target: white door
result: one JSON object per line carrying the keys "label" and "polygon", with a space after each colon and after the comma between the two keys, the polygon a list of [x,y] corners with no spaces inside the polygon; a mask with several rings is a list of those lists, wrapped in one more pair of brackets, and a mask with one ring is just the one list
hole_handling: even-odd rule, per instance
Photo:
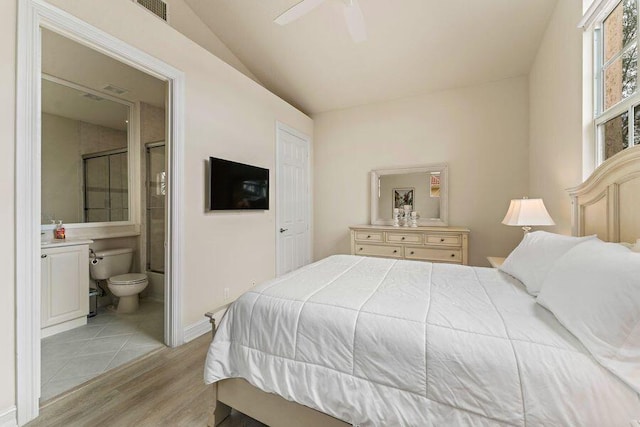
{"label": "white door", "polygon": [[276,230],[277,257],[277,276],[284,274],[308,264],[311,260],[310,213],[311,192],[309,178],[309,162],[310,138],[278,122],[276,129],[277,133],[276,186],[276,209],[277,213]]}

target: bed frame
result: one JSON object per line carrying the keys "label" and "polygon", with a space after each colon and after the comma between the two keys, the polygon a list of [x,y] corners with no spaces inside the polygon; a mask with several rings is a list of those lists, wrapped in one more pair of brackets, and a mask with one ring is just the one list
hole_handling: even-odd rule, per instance
{"label": "bed frame", "polygon": [[[229,416],[232,408],[257,420],[269,426],[288,427],[344,427],[353,425],[308,407],[285,399],[275,394],[265,392],[255,387],[245,380],[240,378],[231,378],[212,383],[212,406],[207,424],[210,427],[218,426]],[[226,304],[204,315],[209,318],[212,328],[212,335],[215,336],[216,328],[215,314],[225,310],[230,304]]]}
{"label": "bed frame", "polygon": [[[597,168],[591,176],[582,184],[568,190],[572,204],[572,233],[577,236],[597,234],[600,239],[612,242],[623,242],[634,243],[640,236],[640,145],[622,151]],[[302,426],[315,427],[344,427],[350,424],[300,404],[289,401],[277,395],[262,391],[242,379],[234,378],[219,381],[212,385],[212,406],[208,423],[209,427],[218,426],[230,414],[231,407],[269,426],[294,427]],[[215,325],[214,314],[225,309],[228,304],[206,314],[212,324],[212,331],[215,336]]]}
{"label": "bed frame", "polygon": [[592,175],[582,184],[568,190],[572,203],[572,235],[581,236],[596,234],[603,241],[634,243],[640,236],[640,146],[634,146],[619,153],[609,159],[594,171]]}

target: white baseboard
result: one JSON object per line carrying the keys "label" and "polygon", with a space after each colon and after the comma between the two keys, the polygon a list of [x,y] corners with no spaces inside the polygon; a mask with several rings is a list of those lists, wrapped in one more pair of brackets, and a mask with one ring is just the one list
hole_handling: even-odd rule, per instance
{"label": "white baseboard", "polygon": [[63,332],[68,331],[87,324],[87,316],[83,316],[78,318],[55,325],[47,327],[41,329],[41,338],[46,338],[53,335]]}
{"label": "white baseboard", "polygon": [[[207,333],[211,333],[211,324],[209,318],[205,318],[197,322],[186,327],[184,330],[183,339],[184,337],[184,343],[187,343]],[[214,313],[214,318],[216,323],[216,327],[219,325],[222,318],[225,313],[227,308],[226,307]]]}
{"label": "white baseboard", "polygon": [[0,412],[0,427],[18,427],[16,415],[17,416],[16,408],[17,407],[13,406],[9,408],[1,411]]}
{"label": "white baseboard", "polygon": [[207,333],[211,333],[211,326],[210,322],[208,318],[201,319],[202,320],[188,326],[184,330],[184,343],[187,343]]}

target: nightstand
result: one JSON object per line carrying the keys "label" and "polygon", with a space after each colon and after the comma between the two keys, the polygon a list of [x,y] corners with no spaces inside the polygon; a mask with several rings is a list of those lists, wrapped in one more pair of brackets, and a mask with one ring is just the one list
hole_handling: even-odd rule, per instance
{"label": "nightstand", "polygon": [[490,263],[491,267],[496,268],[500,267],[503,263],[505,260],[505,258],[503,257],[487,257],[488,262]]}

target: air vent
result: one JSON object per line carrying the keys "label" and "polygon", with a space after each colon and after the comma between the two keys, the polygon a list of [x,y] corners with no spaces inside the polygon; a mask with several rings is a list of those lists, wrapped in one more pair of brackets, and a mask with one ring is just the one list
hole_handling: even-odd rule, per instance
{"label": "air vent", "polygon": [[105,86],[104,85],[103,90],[114,93],[115,94],[120,95],[124,94],[128,92],[128,90],[120,87],[118,87],[112,84],[109,84]]}
{"label": "air vent", "polygon": [[105,99],[101,97],[90,93],[85,93],[79,96],[81,96],[90,99],[94,101],[101,101]]}
{"label": "air vent", "polygon": [[151,12],[165,21],[167,21],[167,5],[164,1],[160,0],[134,0],[140,5],[147,9]]}

